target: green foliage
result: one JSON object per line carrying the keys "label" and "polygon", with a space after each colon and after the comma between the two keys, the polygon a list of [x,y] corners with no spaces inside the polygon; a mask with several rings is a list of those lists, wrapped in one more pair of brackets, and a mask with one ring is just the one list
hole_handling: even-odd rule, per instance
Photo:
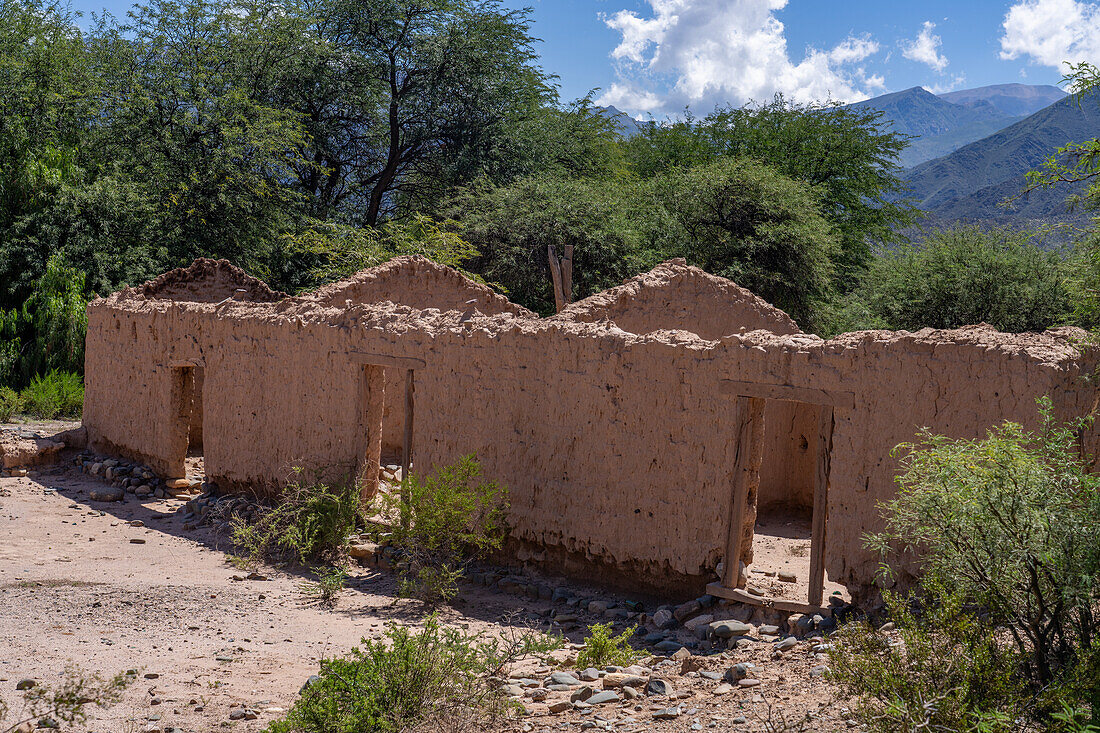
{"label": "green foliage", "polygon": [[8,387],[0,387],[0,422],[9,422],[13,416],[21,412],[24,406],[23,400],[20,394],[14,390]]}
{"label": "green foliage", "polygon": [[[22,692],[22,705],[14,720],[9,720],[8,716],[13,710],[0,698],[0,733],[11,733],[38,728],[82,725],[88,718],[87,706],[93,704],[101,708],[106,708],[119,701],[124,691],[134,680],[134,674],[121,673],[109,679],[105,679],[98,675],[87,675],[74,668],[66,668],[59,683],[54,686],[39,683]],[[43,725],[42,721],[52,721],[52,726]]]}
{"label": "green foliage", "polygon": [[345,588],[347,577],[346,569],[341,564],[329,567],[322,567],[315,569],[316,581],[303,581],[299,583],[298,587],[301,594],[319,605],[330,608],[335,606],[339,596]]}
{"label": "green foliage", "polygon": [[59,417],[77,418],[81,415],[84,397],[84,389],[81,377],[76,373],[53,370],[45,374],[34,377],[20,395],[23,407],[29,415],[42,419],[53,419]]}
{"label": "green foliage", "polygon": [[629,642],[638,627],[631,627],[615,637],[610,623],[602,624],[598,623],[589,627],[589,632],[584,641],[584,647],[578,654],[576,666],[582,669],[592,667],[601,668],[609,665],[628,666],[638,659],[639,655]]}
{"label": "green foliage", "polygon": [[396,625],[387,630],[387,640],[375,642],[364,639],[362,647],[353,649],[347,656],[322,661],[319,681],[305,688],[285,719],[271,724],[268,733],[394,733],[421,725],[428,729],[444,729],[462,723],[469,725],[494,723],[509,711],[509,704],[492,678],[501,676],[507,665],[527,655],[541,656],[561,646],[561,639],[528,633],[511,634],[505,638],[488,638],[441,626],[435,615],[429,617],[420,631]]}
{"label": "green foliage", "polygon": [[505,533],[505,517],[507,509],[507,489],[483,478],[480,465],[472,454],[451,465],[440,468],[425,479],[413,474],[403,480],[399,494],[380,493],[375,499],[373,509],[392,524],[381,533],[403,555],[407,563],[402,590],[429,603],[453,597],[457,591],[456,583],[468,562],[500,547]]}
{"label": "green foliage", "polygon": [[882,551],[920,552],[923,575],[931,588],[946,588],[989,614],[989,622],[1003,628],[1020,657],[1022,675],[1039,699],[1032,712],[1047,714],[1061,701],[1091,704],[1094,720],[1100,717],[1100,645],[1095,600],[1100,592],[1100,478],[1089,472],[1078,450],[1076,436],[1081,423],[1061,424],[1053,419],[1049,400],[1042,400],[1042,426],[1034,433],[1010,421],[993,429],[981,440],[955,440],[925,432],[917,443],[904,444],[899,495],[885,504],[886,530],[871,540]]}
{"label": "green foliage", "polygon": [[922,327],[951,328],[984,322],[1006,332],[1040,331],[1065,322],[1071,317],[1071,292],[1065,281],[1070,269],[1060,253],[1043,249],[1028,233],[1005,228],[995,229],[961,225],[932,232],[922,242],[884,251],[872,262],[861,289],[854,295],[864,310],[848,312],[835,320],[830,332],[880,327],[918,331]]}
{"label": "green foliage", "polygon": [[514,301],[545,315],[555,312],[547,247],[574,244],[573,297],[575,301],[614,285],[659,263],[662,251],[668,249],[666,238],[673,225],[664,211],[654,205],[649,185],[627,180],[583,179],[550,174],[525,177],[506,186],[494,187],[484,181],[459,192],[451,201],[449,215],[461,222],[463,235],[482,255],[472,266],[488,280],[500,284]]}
{"label": "green foliage", "polygon": [[905,191],[896,157],[906,144],[905,136],[883,130],[879,123],[880,111],[829,104],[798,105],[777,96],[771,102],[754,106],[718,109],[700,120],[688,115],[682,121],[651,125],[624,144],[629,167],[646,179],[677,168],[691,168],[723,158],[748,158],[770,166],[784,176],[812,187],[820,202],[820,211],[837,237],[839,246],[829,253],[831,269],[841,294],[854,288],[871,257],[870,241],[898,241],[897,231],[914,222],[915,210],[902,197]]}
{"label": "green foliage", "polygon": [[658,197],[686,233],[681,252],[689,263],[737,282],[786,311],[804,327],[815,328],[815,306],[829,294],[832,275],[831,263],[837,246],[830,225],[821,214],[821,203],[814,190],[750,159],[726,158],[664,175],[658,181]]}
{"label": "green foliage", "polygon": [[303,565],[313,562],[341,560],[360,521],[360,488],[357,482],[349,481],[331,485],[321,482],[304,483],[300,477],[285,487],[276,505],[263,511],[251,522],[238,517],[233,519],[232,534],[237,562],[247,565],[267,561],[292,561]]}
{"label": "green foliage", "polygon": [[965,607],[959,596],[928,587],[919,602],[885,592],[889,614],[897,629],[896,637],[875,630],[866,620],[850,623],[834,635],[830,656],[831,678],[844,694],[860,698],[854,713],[870,730],[882,733],[906,733],[917,730],[970,731],[986,733],[1018,731],[1017,718],[1024,711],[1026,696],[1018,677],[1018,653],[998,642],[995,628],[975,610]]}

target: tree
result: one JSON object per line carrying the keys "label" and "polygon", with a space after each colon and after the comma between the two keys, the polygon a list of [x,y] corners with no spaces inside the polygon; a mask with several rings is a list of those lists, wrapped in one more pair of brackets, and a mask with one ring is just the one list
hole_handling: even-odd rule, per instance
{"label": "tree", "polygon": [[812,186],[820,199],[820,214],[832,225],[840,245],[833,253],[836,288],[843,293],[854,288],[871,257],[871,241],[892,242],[900,240],[899,229],[913,222],[917,211],[901,198],[905,191],[896,157],[907,143],[903,135],[883,131],[879,126],[880,111],[829,104],[798,105],[778,96],[764,105],[719,109],[700,120],[688,114],[682,121],[644,126],[643,132],[625,143],[627,159],[634,173],[647,178],[665,171],[708,163],[723,157],[744,157],[756,160],[792,179]]}
{"label": "tree", "polygon": [[691,168],[671,171],[657,180],[658,199],[687,234],[678,245],[679,255],[710,272],[733,280],[786,311],[806,329],[817,326],[816,306],[829,294],[836,239],[830,224],[821,213],[822,205],[814,190],[748,158],[723,158]]}
{"label": "tree", "polygon": [[1068,269],[1061,253],[1045,249],[1027,233],[1008,228],[988,229],[976,225],[960,226],[933,231],[921,242],[885,250],[872,262],[856,300],[867,307],[862,322],[842,324],[848,328],[868,327],[913,330],[926,327],[951,328],[984,322],[1007,332],[1041,331],[1069,320],[1071,309],[1071,293],[1066,284]]}
{"label": "tree", "polygon": [[573,276],[574,301],[620,283],[625,279],[653,267],[671,248],[666,239],[675,226],[660,207],[654,207],[651,186],[626,179],[583,179],[553,173],[523,178],[505,186],[493,186],[486,181],[462,190],[452,200],[448,213],[460,223],[463,236],[482,254],[470,264],[472,269],[503,288],[512,300],[544,315],[555,313],[547,251],[548,246],[574,245]]}

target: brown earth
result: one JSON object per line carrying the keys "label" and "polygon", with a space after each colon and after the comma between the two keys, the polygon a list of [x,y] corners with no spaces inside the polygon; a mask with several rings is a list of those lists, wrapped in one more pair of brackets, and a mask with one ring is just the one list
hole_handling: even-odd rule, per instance
{"label": "brown earth", "polygon": [[[96,711],[83,729],[93,732],[259,730],[293,704],[301,686],[324,657],[341,654],[364,638],[380,638],[388,622],[417,623],[428,613],[419,603],[396,598],[394,576],[374,568],[353,568],[347,591],[333,611],[306,604],[298,588],[302,577],[268,567],[260,570],[266,580],[239,580],[248,574],[229,563],[223,540],[207,527],[184,531],[177,499],[94,503],[87,494],[103,484],[77,471],[70,462],[32,471],[28,477],[0,479],[0,698],[15,703],[17,681],[26,678],[55,683],[66,664],[105,674],[136,668],[141,674],[118,706]],[[844,706],[835,701],[828,685],[809,671],[825,662],[811,652],[813,641],[801,641],[794,650],[778,656],[766,639],[709,656],[693,656],[703,670],[722,672],[737,662],[754,661],[761,686],[715,695],[720,682],[691,673],[681,677],[679,663],[644,660],[685,698],[647,697],[551,716],[545,703],[526,702],[530,714],[506,725],[514,730],[545,731],[592,721],[610,730],[690,730],[696,721],[706,729],[761,731],[770,706],[792,720],[813,712],[812,730],[848,729]],[[454,606],[441,609],[442,621],[489,633],[503,629],[502,621],[545,624],[554,603],[528,600],[493,589],[468,586]],[[682,713],[675,721],[655,721],[654,711],[679,705]],[[260,712],[258,719],[230,721],[229,714],[244,707]],[[601,618],[573,608],[581,628]],[[550,671],[531,662],[529,671],[539,678]],[[785,562],[764,552],[756,562]],[[601,591],[577,590],[590,596]]]}

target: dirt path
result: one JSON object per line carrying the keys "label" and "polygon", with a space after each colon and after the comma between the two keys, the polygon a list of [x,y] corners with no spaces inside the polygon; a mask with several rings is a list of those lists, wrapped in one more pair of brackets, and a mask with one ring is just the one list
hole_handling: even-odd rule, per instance
{"label": "dirt path", "polygon": [[[356,568],[336,611],[306,605],[298,588],[300,577],[264,568],[265,580],[240,579],[248,573],[232,566],[209,528],[186,530],[175,511],[182,501],[153,499],[106,503],[90,501],[88,492],[103,485],[65,464],[37,471],[24,478],[0,478],[0,695],[14,703],[16,681],[26,678],[55,682],[67,664],[106,674],[137,668],[141,674],[118,706],[94,712],[88,732],[260,730],[289,707],[321,658],[346,652],[363,638],[381,637],[387,621],[419,622],[425,610],[415,602],[396,599],[393,576],[371,568]],[[721,682],[665,668],[677,689],[690,692],[680,705],[686,714],[676,721],[653,721],[651,707],[676,702],[644,700],[550,716],[545,704],[527,703],[533,715],[514,724],[516,729],[536,731],[575,727],[590,719],[611,730],[692,730],[695,724],[718,730],[763,730],[754,712],[778,701],[793,716],[811,710],[821,716],[813,731],[847,728],[824,683],[810,672],[821,661],[807,654],[774,660],[767,644],[753,650],[707,657],[707,668],[721,671],[733,662],[758,658],[764,687],[716,698],[711,690]],[[444,622],[465,624],[473,631],[494,629],[504,617],[527,613],[532,620],[549,612],[552,602],[527,600],[496,590],[469,587],[454,607],[441,611]],[[582,609],[569,609],[581,624],[593,622]],[[260,713],[256,719],[239,719],[245,708]]]}

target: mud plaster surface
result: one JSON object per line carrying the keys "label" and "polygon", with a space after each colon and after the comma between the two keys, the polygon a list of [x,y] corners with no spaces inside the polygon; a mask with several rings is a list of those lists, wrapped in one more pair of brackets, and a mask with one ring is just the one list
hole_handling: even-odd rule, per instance
{"label": "mud plaster surface", "polygon": [[[1085,414],[1094,404],[1096,390],[1080,378],[1095,367],[1095,355],[1079,351],[1077,330],[1010,336],[983,325],[950,331],[859,332],[825,341],[813,335],[742,329],[762,325],[783,330],[786,315],[723,279],[672,262],[547,320],[499,302],[501,297],[421,258],[401,258],[316,294],[273,302],[164,300],[130,289],[89,305],[85,421],[94,447],[148,462],[162,472],[182,471],[187,417],[173,398],[179,363],[203,365],[202,424],[207,475],[224,488],[277,491],[295,465],[348,472],[362,468],[376,426],[367,419],[374,396],[363,393],[362,360],[372,355],[417,364],[414,459],[421,472],[475,452],[489,477],[510,487],[513,536],[523,546],[515,561],[597,568],[658,590],[697,593],[709,581],[726,545],[736,413],[722,382],[794,386],[810,395],[801,403],[767,402],[761,499],[807,504],[813,458],[803,446],[813,441],[816,402],[835,401],[825,563],[829,577],[856,592],[872,583],[878,560],[863,547],[862,535],[882,527],[876,506],[896,493],[894,448],[924,427],[955,437],[975,438],[1005,419],[1036,425],[1035,398],[1051,394],[1059,417]],[[382,435],[391,451],[403,426],[403,367],[386,367]],[[399,297],[404,286],[417,307],[392,302],[358,303],[352,298]],[[1084,435],[1085,449],[1095,455],[1096,432]],[[670,283],[681,283],[683,298],[670,298]],[[416,282],[433,282],[433,292],[414,290]]]}

